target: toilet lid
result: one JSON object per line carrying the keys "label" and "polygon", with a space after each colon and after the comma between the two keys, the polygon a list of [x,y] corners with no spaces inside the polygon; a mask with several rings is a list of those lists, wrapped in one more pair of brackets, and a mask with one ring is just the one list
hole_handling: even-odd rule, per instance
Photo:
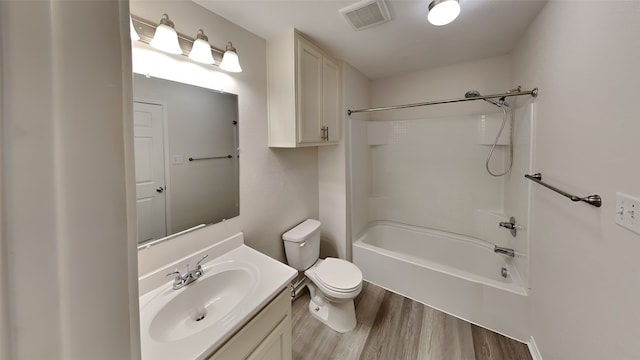
{"label": "toilet lid", "polygon": [[358,267],[347,261],[335,258],[326,258],[318,267],[315,272],[319,280],[329,287],[334,289],[345,290],[350,290],[359,286],[362,281],[362,273]]}

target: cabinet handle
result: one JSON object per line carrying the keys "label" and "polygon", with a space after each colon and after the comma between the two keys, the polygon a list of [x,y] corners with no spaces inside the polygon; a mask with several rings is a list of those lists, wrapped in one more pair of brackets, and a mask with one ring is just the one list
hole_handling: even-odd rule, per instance
{"label": "cabinet handle", "polygon": [[321,129],[321,140],[326,141],[328,140],[328,127],[326,126],[322,126]]}

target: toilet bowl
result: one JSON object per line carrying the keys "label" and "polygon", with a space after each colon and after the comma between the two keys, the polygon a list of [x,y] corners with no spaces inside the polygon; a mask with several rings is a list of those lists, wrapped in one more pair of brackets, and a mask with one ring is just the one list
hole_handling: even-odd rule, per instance
{"label": "toilet bowl", "polygon": [[345,260],[334,258],[319,259],[320,231],[320,221],[309,219],[283,234],[286,255],[289,265],[304,273],[306,278],[305,283],[310,292],[311,299],[309,303],[309,311],[316,318],[334,330],[343,333],[352,330],[357,324],[353,299],[362,291],[362,274],[358,267]]}

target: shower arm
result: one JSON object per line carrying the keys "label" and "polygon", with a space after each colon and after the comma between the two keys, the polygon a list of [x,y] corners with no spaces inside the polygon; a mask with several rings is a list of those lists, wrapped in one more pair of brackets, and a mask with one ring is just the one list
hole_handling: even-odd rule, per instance
{"label": "shower arm", "polygon": [[503,98],[518,96],[529,95],[535,98],[538,94],[538,88],[534,88],[533,90],[527,91],[516,91],[498,94],[482,95],[469,98],[459,98],[441,100],[417,103],[383,107],[351,110],[346,110],[349,116],[354,113],[367,112],[372,112],[408,108],[441,104],[456,103],[470,101]]}

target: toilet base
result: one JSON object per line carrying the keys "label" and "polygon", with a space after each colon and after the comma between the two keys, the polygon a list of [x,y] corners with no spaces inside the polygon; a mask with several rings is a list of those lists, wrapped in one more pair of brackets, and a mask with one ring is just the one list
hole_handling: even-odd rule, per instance
{"label": "toilet base", "polygon": [[330,302],[316,295],[312,297],[309,303],[309,310],[312,315],[319,320],[332,329],[338,332],[343,333],[349,332],[355,328],[357,323],[356,320],[354,303],[353,299],[339,302]]}

